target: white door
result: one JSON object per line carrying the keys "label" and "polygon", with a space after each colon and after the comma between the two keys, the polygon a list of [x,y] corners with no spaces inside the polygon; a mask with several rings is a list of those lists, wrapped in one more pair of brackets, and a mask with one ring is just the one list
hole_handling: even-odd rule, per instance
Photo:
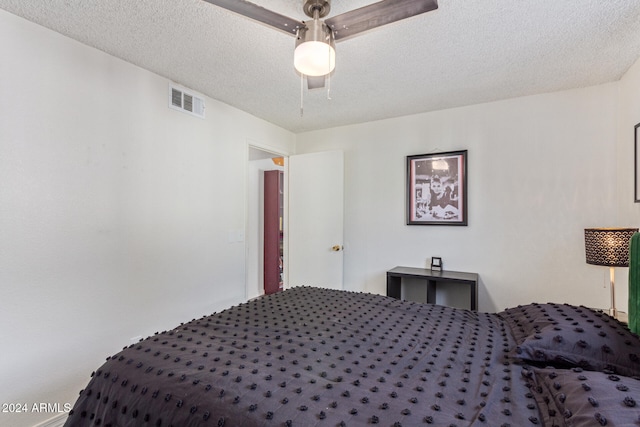
{"label": "white door", "polygon": [[289,212],[288,235],[288,287],[305,285],[337,289],[343,289],[343,200],[344,164],[342,151],[328,151],[293,156],[289,157],[288,178]]}

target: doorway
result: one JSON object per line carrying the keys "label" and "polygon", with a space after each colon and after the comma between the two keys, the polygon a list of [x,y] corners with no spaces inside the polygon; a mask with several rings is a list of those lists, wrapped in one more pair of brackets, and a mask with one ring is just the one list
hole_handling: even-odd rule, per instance
{"label": "doorway", "polygon": [[[251,299],[264,295],[264,230],[262,217],[264,208],[263,175],[265,170],[280,170],[284,171],[283,188],[284,203],[283,232],[283,289],[298,286],[317,286],[339,289],[343,289],[343,223],[344,201],[344,163],[342,151],[330,151],[291,155],[276,152],[249,144],[246,225],[246,298]],[[283,157],[283,166],[275,164],[273,158]]]}
{"label": "doorway", "polygon": [[[248,152],[248,185],[246,237],[247,249],[246,279],[247,293],[247,300],[282,289],[279,283],[284,282],[285,231],[286,193],[285,185],[286,181],[285,163],[288,158],[282,154],[249,145]],[[271,219],[265,220],[265,207],[269,208],[271,199]],[[268,194],[264,194],[266,185]],[[274,185],[273,176],[277,177]],[[272,212],[275,205],[276,213]],[[268,234],[265,240],[265,230]],[[269,275],[265,281],[265,274]],[[274,204],[273,197],[277,199]]]}

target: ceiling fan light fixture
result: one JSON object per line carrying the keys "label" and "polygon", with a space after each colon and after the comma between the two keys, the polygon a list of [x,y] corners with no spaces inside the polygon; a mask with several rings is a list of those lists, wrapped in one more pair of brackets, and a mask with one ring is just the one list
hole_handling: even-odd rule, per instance
{"label": "ceiling fan light fixture", "polygon": [[325,23],[315,18],[313,21],[308,22],[306,27],[299,30],[294,53],[294,65],[297,71],[308,76],[322,76],[331,73],[335,67],[335,50],[333,33]]}
{"label": "ceiling fan light fixture", "polygon": [[370,4],[323,20],[330,13],[332,0],[302,0],[304,14],[313,19],[305,22],[282,15],[255,4],[248,0],[203,0],[212,4],[247,17],[290,35],[295,34],[296,38],[294,57],[294,67],[301,75],[301,88],[306,75],[308,89],[314,89],[324,87],[325,80],[330,83],[328,76],[335,68],[335,41],[345,40],[379,27],[437,9],[439,0],[381,0]]}

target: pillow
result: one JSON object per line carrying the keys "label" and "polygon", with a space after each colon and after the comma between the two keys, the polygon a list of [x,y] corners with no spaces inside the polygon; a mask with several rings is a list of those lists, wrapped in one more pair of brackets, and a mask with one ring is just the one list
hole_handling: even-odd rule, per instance
{"label": "pillow", "polygon": [[640,338],[631,332],[621,323],[608,315],[582,306],[578,307],[566,304],[532,304],[508,309],[499,313],[511,329],[517,345],[513,356],[522,360],[562,367],[580,367],[588,370],[603,371],[629,376],[640,376]]}
{"label": "pillow", "polygon": [[584,371],[580,368],[569,370],[540,369],[532,368],[526,375],[532,384],[531,391],[538,404],[545,425],[554,426],[564,425],[571,426],[601,425],[606,426],[634,426],[638,425],[640,413],[640,381],[632,378],[605,373]]}

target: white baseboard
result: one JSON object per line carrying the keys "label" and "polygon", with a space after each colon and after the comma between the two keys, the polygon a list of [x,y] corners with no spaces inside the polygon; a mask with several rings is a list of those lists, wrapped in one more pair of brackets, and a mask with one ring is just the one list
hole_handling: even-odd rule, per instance
{"label": "white baseboard", "polygon": [[66,421],[68,417],[68,413],[61,413],[49,419],[34,426],[35,427],[62,427]]}

